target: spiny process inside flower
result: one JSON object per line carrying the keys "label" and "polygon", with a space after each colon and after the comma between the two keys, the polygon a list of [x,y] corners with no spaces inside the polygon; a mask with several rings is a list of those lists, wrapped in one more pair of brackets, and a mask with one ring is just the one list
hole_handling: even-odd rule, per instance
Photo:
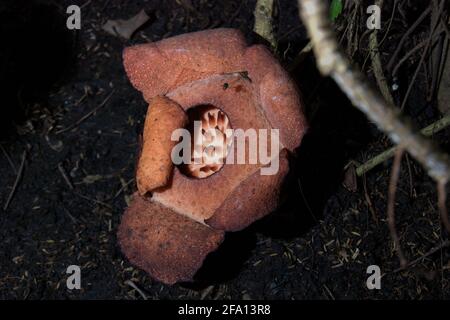
{"label": "spiny process inside flower", "polygon": [[232,129],[227,115],[221,110],[213,106],[206,105],[192,108],[190,112],[192,145],[191,163],[185,165],[184,171],[188,175],[195,178],[204,178],[208,177],[221,169],[228,154],[229,149],[232,143]]}

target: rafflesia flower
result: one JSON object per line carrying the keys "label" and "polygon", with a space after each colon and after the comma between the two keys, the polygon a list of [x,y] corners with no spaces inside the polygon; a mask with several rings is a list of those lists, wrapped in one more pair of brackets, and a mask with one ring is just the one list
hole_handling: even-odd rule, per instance
{"label": "rafflesia flower", "polygon": [[[281,185],[289,170],[288,156],[299,146],[307,127],[298,91],[286,72],[263,45],[247,46],[241,32],[233,29],[216,29],[180,35],[157,42],[133,46],[125,49],[123,56],[125,69],[132,84],[142,92],[149,105],[143,133],[143,144],[137,167],[136,179],[138,190],[123,217],[117,234],[123,252],[130,261],[150,274],[153,278],[168,284],[191,280],[207,255],[221,244],[225,232],[240,230],[276,209],[279,203]],[[228,161],[230,157],[239,157],[236,143],[229,129],[255,130],[277,136],[279,145],[268,144],[269,162],[252,161],[248,155],[244,156],[244,162]],[[204,134],[200,144],[200,150],[196,149],[196,141],[192,141],[193,153],[183,156],[196,161],[189,164],[175,164],[171,155],[178,142],[171,134],[182,127],[191,132],[198,131]],[[276,173],[262,174],[261,169],[271,165],[274,160],[278,161]],[[195,128],[195,121],[201,125]]]}

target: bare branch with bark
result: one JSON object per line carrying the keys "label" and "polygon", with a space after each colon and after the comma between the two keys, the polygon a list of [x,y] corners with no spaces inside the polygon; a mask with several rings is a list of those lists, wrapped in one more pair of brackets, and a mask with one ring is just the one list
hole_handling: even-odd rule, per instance
{"label": "bare branch with bark", "polygon": [[400,144],[416,159],[424,166],[431,177],[440,183],[447,183],[450,176],[450,162],[447,154],[443,153],[434,145],[432,141],[422,136],[413,129],[409,121],[400,115],[400,111],[385,101],[380,94],[369,86],[367,81],[361,72],[352,67],[349,61],[339,47],[327,16],[328,8],[325,1],[319,0],[298,0],[300,15],[310,35],[320,71],[325,75],[333,77],[355,106],[360,110],[383,131],[389,136],[394,143]]}

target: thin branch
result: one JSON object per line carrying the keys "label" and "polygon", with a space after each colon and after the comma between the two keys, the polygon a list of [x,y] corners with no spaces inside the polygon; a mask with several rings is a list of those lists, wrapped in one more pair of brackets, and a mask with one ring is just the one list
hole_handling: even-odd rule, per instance
{"label": "thin branch", "polygon": [[27,151],[25,150],[22,155],[21,163],[13,186],[10,192],[6,202],[4,206],[3,205],[3,210],[6,211],[7,210],[12,199],[16,191],[22,176],[24,168],[26,158],[27,154]]}
{"label": "thin branch", "polygon": [[373,219],[376,225],[378,225],[378,218],[374,207],[367,189],[367,182],[365,177],[363,177],[363,188],[366,201],[369,209],[371,213]]}
{"label": "thin branch", "polygon": [[423,255],[416,259],[410,262],[404,267],[396,268],[398,269],[394,270],[394,273],[396,273],[405,269],[413,266],[420,262],[422,260],[432,255],[438,251],[450,246],[450,240],[446,240],[438,246],[432,249]]}
{"label": "thin branch", "polygon": [[102,102],[102,103],[82,117],[74,123],[63,129],[57,131],[56,134],[60,134],[68,131],[76,127],[82,123],[84,121],[90,117],[106,105],[106,104],[112,96],[113,95],[115,91],[113,90]]}
{"label": "thin branch", "polygon": [[[390,105],[394,105],[394,100],[391,94],[382,66],[379,52],[380,50],[378,42],[378,31],[376,28],[370,35],[369,39],[370,55],[371,56],[373,72],[377,82],[379,88],[382,94],[385,99]],[[379,8],[383,7],[384,0],[376,0],[375,3]]]}
{"label": "thin branch", "polygon": [[[397,9],[398,1],[399,0],[394,0],[394,2],[392,12],[387,29],[382,39],[379,43],[380,47],[382,45],[387,38],[388,35],[390,30],[391,30],[392,24],[393,23],[395,14]],[[383,1],[385,0],[380,0]],[[381,6],[380,7],[381,9]]]}
{"label": "thin branch", "polygon": [[[356,173],[359,177],[363,175],[378,165],[391,158],[395,153],[396,147],[392,147],[367,161],[363,164],[356,168]],[[425,137],[429,137],[448,127],[450,124],[450,115],[448,115],[426,127],[421,130],[421,134],[425,136]]]}
{"label": "thin branch", "polygon": [[8,162],[15,174],[17,174],[17,170],[11,159],[9,155],[2,145],[0,143],[0,148],[2,151],[4,155]]}
{"label": "thin branch", "polygon": [[410,57],[425,46],[427,45],[428,41],[429,40],[425,40],[416,45],[416,46],[404,55],[398,62],[393,69],[392,73],[392,77],[395,78],[397,75],[400,68],[404,63],[410,59]]}
{"label": "thin branch", "polygon": [[[422,54],[419,62],[414,73],[409,85],[406,93],[400,108],[402,111],[406,105],[407,102],[411,92],[412,92],[413,87],[423,63],[424,63],[425,59],[426,56],[430,49],[433,42],[433,38],[440,18],[433,23],[433,24],[431,28],[430,35]],[[443,9],[443,1],[440,9]]]}
{"label": "thin branch", "polygon": [[437,149],[432,142],[413,130],[408,121],[402,118],[399,111],[387,103],[376,91],[371,88],[362,73],[351,66],[348,60],[339,47],[332,30],[330,22],[327,18],[328,8],[325,1],[319,0],[298,0],[300,13],[312,40],[319,68],[323,74],[332,76],[356,107],[365,113],[367,117],[389,136],[394,143],[400,144],[425,167],[429,175],[438,182],[447,182],[450,177],[450,163],[448,155]]}
{"label": "thin branch", "polygon": [[450,225],[447,208],[446,203],[447,195],[446,188],[446,184],[442,183],[438,183],[438,188],[437,186],[438,194],[438,206],[442,221],[448,233],[449,232],[450,234]]}
{"label": "thin branch", "polygon": [[394,241],[394,245],[402,268],[406,267],[407,261],[401,249],[400,241],[396,230],[395,221],[395,202],[397,185],[400,173],[401,160],[403,156],[404,150],[399,148],[396,152],[389,185],[388,194],[387,216],[388,220],[388,224],[392,240]]}
{"label": "thin branch", "polygon": [[430,13],[431,11],[431,6],[428,6],[426,10],[422,12],[422,13],[416,21],[411,26],[405,33],[399,43],[396,50],[392,56],[390,60],[387,65],[387,70],[392,70],[393,64],[394,64],[404,45],[411,35],[416,29]]}
{"label": "thin branch", "polygon": [[254,14],[255,19],[254,28],[254,32],[256,33],[269,42],[272,47],[272,49],[276,50],[277,44],[273,31],[272,19],[273,13],[273,0],[258,0],[255,7]]}

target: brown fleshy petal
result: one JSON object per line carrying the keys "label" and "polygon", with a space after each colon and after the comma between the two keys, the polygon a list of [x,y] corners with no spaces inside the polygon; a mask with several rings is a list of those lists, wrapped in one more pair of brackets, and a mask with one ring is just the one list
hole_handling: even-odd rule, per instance
{"label": "brown fleshy petal", "polygon": [[143,140],[143,145],[138,165],[136,176],[137,184],[139,192],[142,195],[164,186],[168,184],[173,170],[173,163],[171,157],[172,148],[179,142],[170,140],[173,131],[179,128],[184,128],[188,122],[188,117],[181,107],[176,103],[166,97],[156,96],[152,100],[147,113],[144,127]]}
{"label": "brown fleshy petal", "polygon": [[276,175],[261,175],[259,170],[244,180],[231,192],[223,203],[216,211],[213,216],[205,221],[209,225],[215,229],[227,231],[238,231],[245,228],[255,221],[261,218],[275,210],[279,203],[279,196],[283,181],[289,170],[289,166],[286,149],[279,154],[279,169]]}
{"label": "brown fleshy petal", "polygon": [[130,205],[123,216],[118,233],[118,237],[121,248],[128,259],[135,265],[149,273],[154,278],[165,283],[170,284],[182,281],[191,281],[196,272],[201,266],[206,256],[217,248],[223,240],[223,232],[199,223],[174,212],[168,208],[135,194]]}
{"label": "brown fleshy petal", "polygon": [[165,94],[176,87],[211,75],[235,71],[240,69],[240,59],[246,46],[242,33],[238,30],[223,28],[184,34],[159,41],[155,43],[143,44],[125,48],[123,55],[125,70],[133,85],[144,94],[145,99],[149,101],[155,95]]}
{"label": "brown fleshy petal", "polygon": [[265,47],[261,45],[255,45],[246,50],[244,58],[244,62],[248,69],[250,78],[257,84],[261,101],[261,105],[265,115],[273,128],[279,128],[281,143],[291,151],[298,147],[307,129],[307,123],[303,113],[302,106],[303,106],[299,92],[287,73]]}

